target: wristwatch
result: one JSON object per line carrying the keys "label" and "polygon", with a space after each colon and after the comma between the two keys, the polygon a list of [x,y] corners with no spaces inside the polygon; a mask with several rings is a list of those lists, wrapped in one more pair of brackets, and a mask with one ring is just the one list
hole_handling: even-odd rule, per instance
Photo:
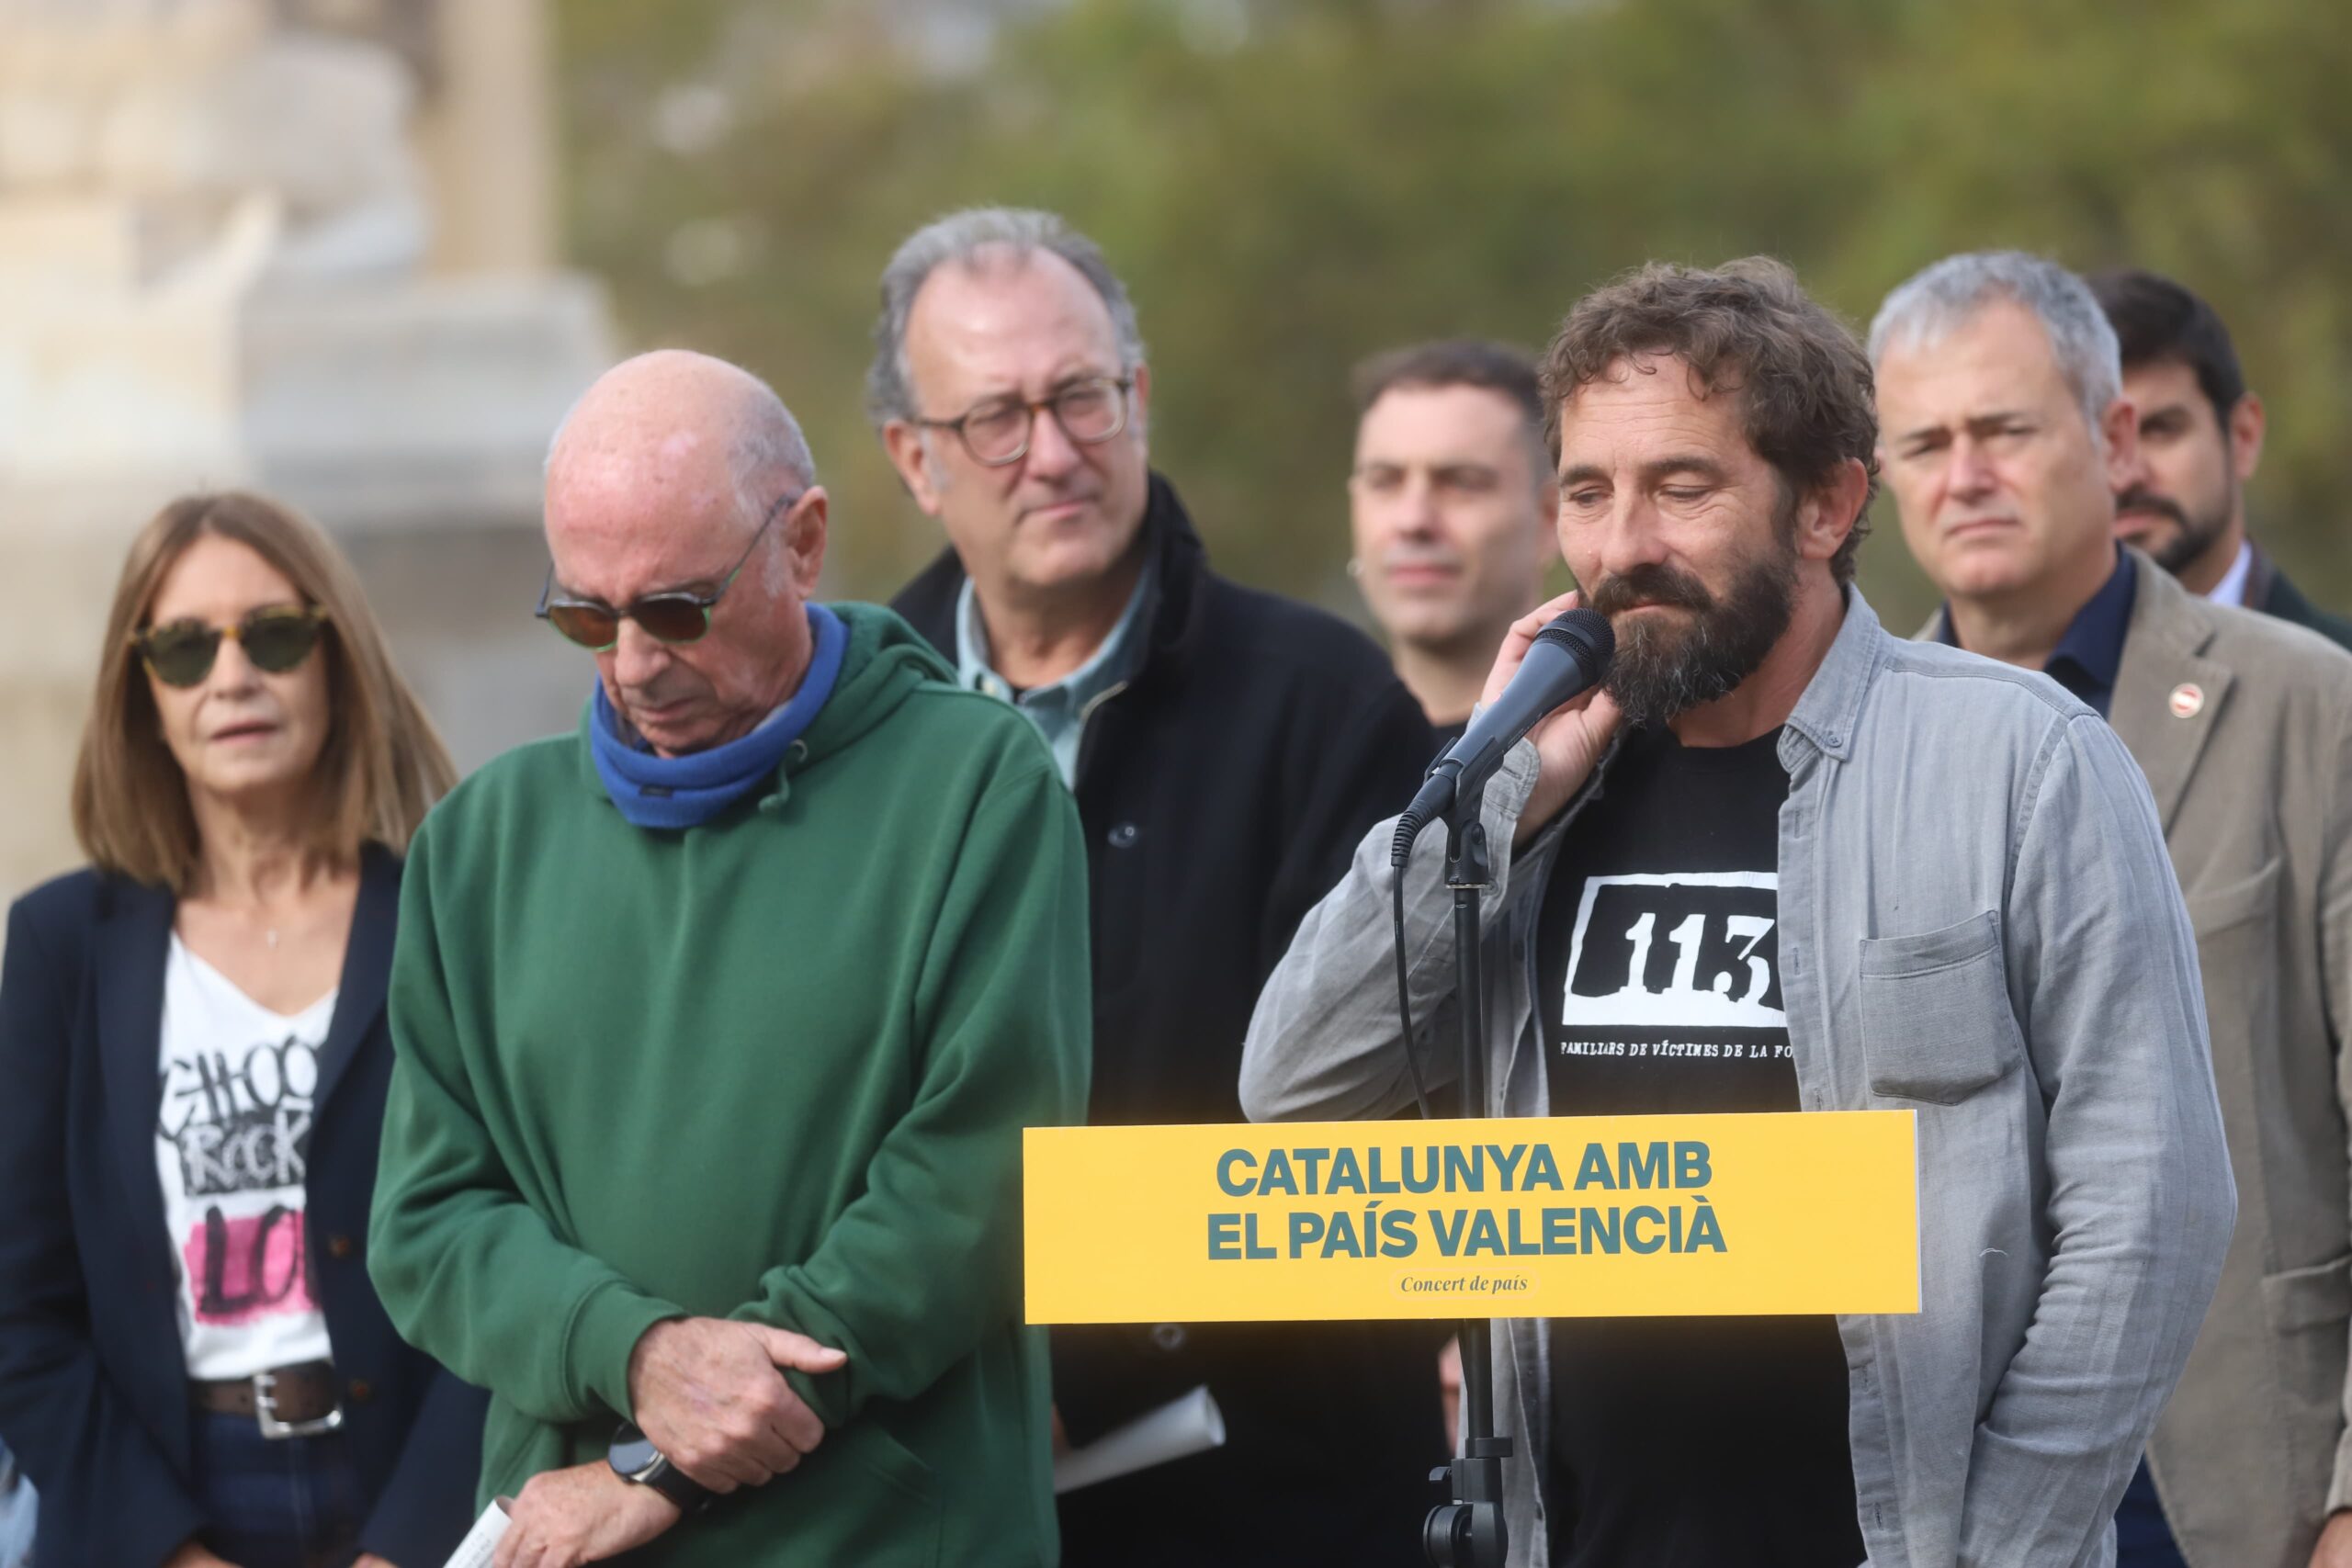
{"label": "wristwatch", "polygon": [[609,1446],[608,1461],[615,1472],[628,1483],[648,1486],[677,1506],[683,1514],[691,1517],[707,1509],[718,1496],[674,1467],[636,1425],[624,1422]]}

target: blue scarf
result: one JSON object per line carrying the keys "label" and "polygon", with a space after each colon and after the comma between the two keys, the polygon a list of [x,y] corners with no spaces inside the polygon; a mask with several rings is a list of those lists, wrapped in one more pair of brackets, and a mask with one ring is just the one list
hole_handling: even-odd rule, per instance
{"label": "blue scarf", "polygon": [[683,829],[705,824],[775,774],[793,742],[808,729],[831,694],[839,676],[848,637],[843,620],[821,604],[807,605],[814,646],[810,665],[794,696],[749,734],[711,749],[673,758],[663,758],[627,739],[600,681],[593,693],[590,739],[593,760],[607,793],[626,820],[640,829]]}

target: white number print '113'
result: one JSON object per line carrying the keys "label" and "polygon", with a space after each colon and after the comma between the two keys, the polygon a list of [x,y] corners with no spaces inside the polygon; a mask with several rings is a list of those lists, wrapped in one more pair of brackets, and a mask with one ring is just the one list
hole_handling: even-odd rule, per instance
{"label": "white number print '113'", "polygon": [[1568,957],[1562,1023],[1576,1027],[1784,1028],[1785,1020],[1778,971],[1777,874],[1771,871],[1597,876],[1587,879],[1577,915]]}

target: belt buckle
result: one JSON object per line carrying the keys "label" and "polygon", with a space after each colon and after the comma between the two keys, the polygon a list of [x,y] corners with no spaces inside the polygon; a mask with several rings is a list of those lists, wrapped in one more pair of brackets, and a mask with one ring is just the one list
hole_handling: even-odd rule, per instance
{"label": "belt buckle", "polygon": [[265,1371],[253,1375],[255,1414],[260,1433],[264,1438],[273,1440],[328,1434],[339,1430],[344,1422],[339,1403],[322,1416],[309,1421],[288,1422],[279,1419],[277,1413],[275,1393],[277,1376],[274,1371]]}

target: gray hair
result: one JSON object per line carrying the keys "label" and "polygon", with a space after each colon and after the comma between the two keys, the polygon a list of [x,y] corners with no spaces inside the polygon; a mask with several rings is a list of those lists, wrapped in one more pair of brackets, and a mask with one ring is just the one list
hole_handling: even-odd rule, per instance
{"label": "gray hair", "polygon": [[2116,333],[2088,286],[2075,274],[2041,257],[2016,250],[1960,254],[1933,264],[1890,292],[1871,324],[1867,346],[1874,367],[1891,345],[1927,345],[1970,321],[1987,306],[2005,301],[2022,307],[2041,322],[2060,368],[2078,400],[2094,439],[2102,441],[2101,416],[2121,392],[2120,349]]}
{"label": "gray hair", "polygon": [[965,209],[933,221],[903,242],[886,266],[880,279],[881,311],[874,329],[875,355],[866,378],[867,416],[877,430],[892,421],[916,419],[911,376],[906,357],[906,330],[912,306],[923,284],[942,265],[975,265],[985,252],[1003,249],[1018,258],[1046,252],[1067,262],[1087,280],[1107,309],[1116,335],[1122,375],[1144,363],[1145,350],[1133,304],[1099,247],[1057,215],[1041,210],[997,207]]}
{"label": "gray hair", "polygon": [[772,389],[760,382],[761,396],[752,397],[741,410],[728,444],[729,470],[746,525],[756,527],[782,493],[776,489],[779,477],[791,494],[804,493],[818,483],[813,457],[799,423]]}

